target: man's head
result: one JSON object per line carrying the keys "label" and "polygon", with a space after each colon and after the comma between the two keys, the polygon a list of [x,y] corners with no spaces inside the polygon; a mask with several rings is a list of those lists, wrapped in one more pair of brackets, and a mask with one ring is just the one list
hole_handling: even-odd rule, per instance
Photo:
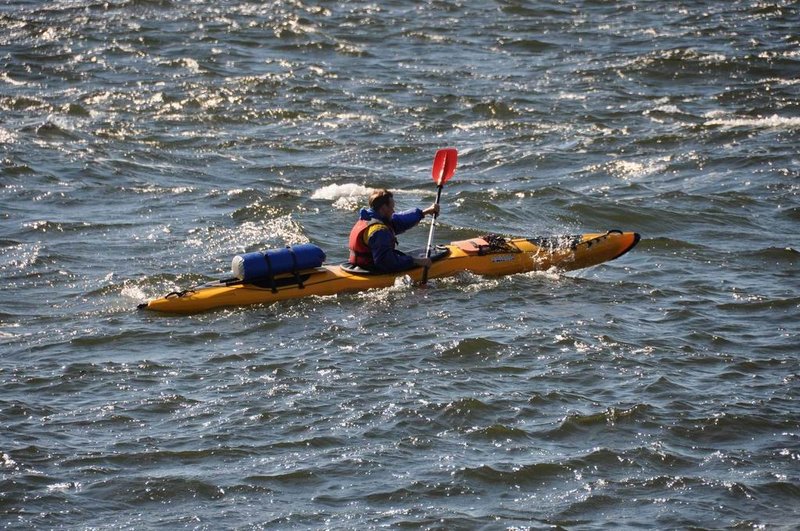
{"label": "man's head", "polygon": [[394,211],[395,204],[392,192],[385,189],[377,189],[372,192],[369,199],[369,206],[375,213],[384,218],[390,218]]}

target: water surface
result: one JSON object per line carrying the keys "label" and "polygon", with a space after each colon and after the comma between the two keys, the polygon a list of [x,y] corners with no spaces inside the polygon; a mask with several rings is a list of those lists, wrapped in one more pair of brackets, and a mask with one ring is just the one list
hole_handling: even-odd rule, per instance
{"label": "water surface", "polygon": [[[7,528],[411,528],[444,529],[748,528],[791,529],[800,521],[799,308],[798,282],[800,13],[794,2],[378,2],[206,2],[61,0],[0,5],[0,449],[0,525]],[[538,236],[625,229],[644,235],[637,249],[617,261],[575,273],[548,272],[490,279],[466,275],[422,289],[400,280],[393,288],[178,317],[135,311],[139,302],[224,275],[234,254],[307,241],[324,247],[331,262],[346,260],[347,234],[370,188],[391,187],[401,208],[430,205],[436,195],[429,171],[436,148],[459,148],[459,168],[445,190],[437,240],[443,242],[487,233]],[[424,226],[401,237],[403,248],[423,246],[428,232]]]}

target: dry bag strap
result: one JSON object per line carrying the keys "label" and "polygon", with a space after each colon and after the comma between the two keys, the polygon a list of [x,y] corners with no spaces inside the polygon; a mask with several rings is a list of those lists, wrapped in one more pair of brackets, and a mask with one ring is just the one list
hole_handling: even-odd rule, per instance
{"label": "dry bag strap", "polygon": [[269,254],[265,252],[264,257],[267,264],[268,273],[267,278],[269,279],[269,283],[272,293],[277,293],[277,288],[274,277],[273,269],[271,261]]}
{"label": "dry bag strap", "polygon": [[296,253],[291,246],[285,246],[291,255],[293,264],[292,269],[292,273],[293,273],[298,286],[300,289],[304,289],[303,283],[299,275],[298,261]]}
{"label": "dry bag strap", "polygon": [[[299,264],[297,255],[291,246],[286,246],[286,248],[292,258],[292,268],[291,272],[294,276],[295,281],[300,289],[304,289],[304,285],[299,273]],[[264,253],[264,258],[266,262],[268,273],[266,278],[268,279],[271,290],[274,294],[278,292],[277,285],[271,259],[268,253]]]}

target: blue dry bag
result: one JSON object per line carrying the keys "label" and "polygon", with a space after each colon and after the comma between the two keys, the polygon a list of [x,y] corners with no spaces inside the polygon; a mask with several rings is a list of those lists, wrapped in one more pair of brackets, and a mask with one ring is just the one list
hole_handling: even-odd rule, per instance
{"label": "blue dry bag", "polygon": [[265,253],[259,252],[253,252],[234,256],[232,263],[232,272],[235,277],[245,282],[272,277],[284,273],[295,273],[300,270],[318,267],[322,265],[326,257],[324,251],[316,245],[310,244],[302,244],[294,246],[288,246],[283,249],[269,250]]}

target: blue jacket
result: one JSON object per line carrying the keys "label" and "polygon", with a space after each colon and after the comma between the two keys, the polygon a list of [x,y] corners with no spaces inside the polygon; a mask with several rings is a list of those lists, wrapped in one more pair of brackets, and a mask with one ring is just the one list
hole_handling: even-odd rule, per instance
{"label": "blue jacket", "polygon": [[360,212],[360,220],[378,219],[393,229],[394,233],[385,229],[375,231],[368,240],[368,245],[371,251],[376,268],[384,272],[396,272],[412,268],[414,265],[413,258],[395,249],[396,242],[395,235],[400,234],[417,225],[424,217],[421,209],[417,208],[393,214],[391,220],[386,220],[379,217],[372,209],[362,208]]}

